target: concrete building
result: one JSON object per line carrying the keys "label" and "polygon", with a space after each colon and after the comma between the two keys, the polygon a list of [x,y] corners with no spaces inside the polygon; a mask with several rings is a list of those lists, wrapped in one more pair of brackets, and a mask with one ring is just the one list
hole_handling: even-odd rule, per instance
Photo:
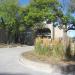
{"label": "concrete building", "polygon": [[63,38],[64,33],[63,35],[63,29],[59,29],[58,26],[54,27],[53,24],[54,23],[49,23],[48,25],[45,21],[46,25],[45,28],[49,28],[51,31],[51,38],[54,39]]}

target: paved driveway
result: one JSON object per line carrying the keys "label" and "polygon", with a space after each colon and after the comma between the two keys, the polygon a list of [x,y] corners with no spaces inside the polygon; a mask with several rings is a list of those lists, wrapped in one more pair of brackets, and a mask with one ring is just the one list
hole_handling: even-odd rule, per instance
{"label": "paved driveway", "polygon": [[19,57],[21,53],[32,49],[34,48],[31,46],[25,46],[27,47],[23,47],[11,48],[0,48],[0,75],[49,75],[51,74],[46,74],[41,72],[35,71],[25,67],[19,62]]}
{"label": "paved driveway", "polygon": [[49,74],[43,73],[44,72],[35,71],[26,67],[25,66],[21,64],[19,60],[20,56],[21,53],[26,51],[31,50],[35,47],[32,46],[24,46],[26,47],[22,47],[8,48],[0,48],[0,75],[75,75],[75,73],[71,74],[73,73],[69,74],[60,74],[58,70],[58,72],[55,71]]}

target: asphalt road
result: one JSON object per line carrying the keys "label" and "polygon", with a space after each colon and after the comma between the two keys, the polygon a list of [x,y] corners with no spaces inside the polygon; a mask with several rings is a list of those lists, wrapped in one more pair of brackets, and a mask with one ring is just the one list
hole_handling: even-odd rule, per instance
{"label": "asphalt road", "polygon": [[32,70],[22,65],[19,61],[19,57],[21,53],[29,50],[32,50],[34,48],[31,46],[27,46],[25,47],[10,48],[0,48],[0,75],[49,75],[51,74],[47,74],[40,72]]}
{"label": "asphalt road", "polygon": [[26,67],[20,63],[19,58],[20,58],[20,54],[29,50],[31,50],[35,47],[31,46],[24,46],[26,47],[22,47],[8,48],[0,48],[0,75],[75,75],[75,74],[60,74],[58,70],[58,72],[55,71],[49,74],[42,72],[41,72],[34,70],[31,69]]}

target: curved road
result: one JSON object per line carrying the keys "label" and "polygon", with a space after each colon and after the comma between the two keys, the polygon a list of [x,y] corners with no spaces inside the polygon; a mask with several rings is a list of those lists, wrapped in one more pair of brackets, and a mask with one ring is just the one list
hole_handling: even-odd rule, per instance
{"label": "curved road", "polygon": [[[51,74],[46,74],[41,72],[35,71],[25,67],[19,62],[19,58],[21,53],[32,49],[34,48],[31,46],[25,46],[27,47],[22,47],[8,48],[0,48],[0,75],[49,75]],[[54,75],[56,75],[55,73]],[[53,74],[52,73],[52,75],[53,75]]]}
{"label": "curved road", "polygon": [[75,75],[75,74],[60,74],[60,71],[56,71],[58,72],[54,71],[52,73],[48,74],[44,73],[45,72],[41,72],[34,70],[30,69],[21,64],[20,60],[19,62],[20,56],[20,54],[27,51],[31,50],[35,47],[31,46],[24,46],[26,47],[21,47],[7,48],[0,48],[0,75]]}

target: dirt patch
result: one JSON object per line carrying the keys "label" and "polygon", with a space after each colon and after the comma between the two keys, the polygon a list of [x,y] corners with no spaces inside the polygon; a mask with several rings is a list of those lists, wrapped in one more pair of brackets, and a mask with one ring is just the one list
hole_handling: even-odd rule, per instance
{"label": "dirt patch", "polygon": [[52,58],[54,57],[42,56],[37,54],[33,51],[29,51],[29,52],[22,53],[22,56],[27,59],[37,62],[47,63],[48,64],[57,65],[62,64],[71,65],[75,65],[75,61],[69,61],[61,59],[60,60],[56,59]]}
{"label": "dirt patch", "polygon": [[0,43],[0,48],[5,48],[9,46],[6,44]]}
{"label": "dirt patch", "polygon": [[5,48],[9,47],[9,48],[21,46],[19,47],[25,47],[27,45],[15,44],[8,44],[0,43],[0,48]]}

